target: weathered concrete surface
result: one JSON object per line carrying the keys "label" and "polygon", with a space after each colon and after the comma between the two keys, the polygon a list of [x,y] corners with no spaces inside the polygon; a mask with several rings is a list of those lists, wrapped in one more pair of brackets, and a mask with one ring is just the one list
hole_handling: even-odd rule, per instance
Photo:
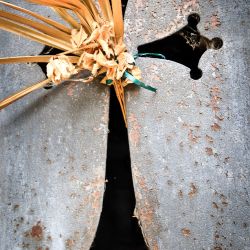
{"label": "weathered concrete surface", "polygon": [[[99,83],[85,84],[78,82],[70,82],[51,90],[40,90],[13,104],[0,112],[0,225],[0,250],[29,249],[33,250],[44,249],[56,250],[71,249],[89,249],[94,237],[97,228],[102,206],[102,199],[104,190],[109,99],[109,89]],[[0,99],[44,78],[40,68],[36,64],[28,65],[0,65]],[[42,50],[43,46],[4,32],[0,30],[0,56],[28,55],[37,54]],[[46,15],[55,15],[44,8],[18,1],[12,2],[40,12]]]}
{"label": "weathered concrete surface", "polygon": [[186,24],[186,18],[189,13],[196,12],[201,15],[200,32],[210,38],[217,36],[221,37],[224,43],[223,48],[217,51],[207,51],[200,61],[200,67],[203,71],[203,77],[196,81],[189,78],[189,70],[180,64],[163,60],[140,58],[137,62],[143,72],[145,82],[159,88],[156,94],[145,90],[132,87],[127,92],[128,123],[132,168],[137,204],[136,214],[140,221],[145,238],[151,249],[172,250],[189,249],[250,249],[249,228],[250,219],[249,196],[249,100],[249,75],[248,71],[249,57],[249,1],[165,1],[141,1],[137,0],[128,2],[126,21],[127,43],[134,53],[138,45],[169,35]]}

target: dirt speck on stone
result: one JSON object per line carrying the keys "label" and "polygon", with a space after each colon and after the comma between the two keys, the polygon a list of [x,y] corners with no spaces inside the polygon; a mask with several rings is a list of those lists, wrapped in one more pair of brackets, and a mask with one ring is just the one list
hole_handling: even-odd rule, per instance
{"label": "dirt speck on stone", "polygon": [[181,232],[184,237],[188,237],[192,234],[191,233],[190,229],[186,228],[182,228],[181,231]]}
{"label": "dirt speck on stone", "polygon": [[190,185],[190,189],[191,188],[189,193],[188,194],[190,198],[193,198],[198,192],[198,188],[193,184],[195,183],[191,183]]}
{"label": "dirt speck on stone", "polygon": [[43,229],[40,222],[39,222],[34,226],[32,228],[30,234],[32,238],[37,238],[35,239],[41,240],[43,236]]}
{"label": "dirt speck on stone", "polygon": [[221,130],[221,126],[219,124],[215,123],[212,125],[211,124],[211,129],[216,132],[219,132],[217,131]]}

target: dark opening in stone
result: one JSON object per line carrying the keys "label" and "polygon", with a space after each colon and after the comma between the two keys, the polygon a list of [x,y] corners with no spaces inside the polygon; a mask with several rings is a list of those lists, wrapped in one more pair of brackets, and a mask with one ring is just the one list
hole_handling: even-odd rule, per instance
{"label": "dark opening in stone", "polygon": [[[159,53],[165,55],[166,60],[170,60],[184,65],[190,69],[190,77],[196,80],[202,77],[202,70],[198,66],[200,58],[204,54],[206,50],[211,49],[219,49],[223,46],[223,41],[219,38],[208,39],[208,38],[200,34],[197,25],[200,21],[200,16],[195,13],[188,16],[188,24],[184,27],[178,31],[171,35],[161,39],[145,44],[138,46],[138,53]],[[148,57],[153,57],[152,55]]]}

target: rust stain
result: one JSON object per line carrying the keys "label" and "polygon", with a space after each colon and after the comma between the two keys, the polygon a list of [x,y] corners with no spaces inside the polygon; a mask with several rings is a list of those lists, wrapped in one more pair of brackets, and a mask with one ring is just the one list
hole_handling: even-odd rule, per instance
{"label": "rust stain", "polygon": [[71,97],[74,95],[74,88],[76,84],[75,82],[71,82],[67,87],[67,95]]}
{"label": "rust stain", "polygon": [[219,18],[217,13],[213,14],[210,18],[210,25],[212,29],[214,29],[220,26],[221,25],[220,18]]}
{"label": "rust stain", "polygon": [[130,125],[131,129],[130,128],[129,136],[130,140],[133,145],[133,146],[137,147],[140,141],[140,132],[141,126],[140,126],[134,113],[131,113],[129,117],[128,118],[128,123],[132,124]]}
{"label": "rust stain", "polygon": [[154,236],[159,234],[159,227],[158,223],[155,223],[155,205],[157,204],[157,200],[155,196],[150,195],[151,191],[148,187],[145,179],[140,173],[137,167],[133,166],[133,175],[135,182],[135,188],[137,185],[140,187],[135,189],[136,199],[136,206],[135,215],[138,219],[139,223],[141,226],[143,235],[144,235],[145,240],[149,246],[153,249],[158,249],[158,246]]}
{"label": "rust stain", "polygon": [[212,125],[211,124],[211,129],[216,132],[219,132],[217,131],[221,130],[221,126],[219,124],[215,123]]}
{"label": "rust stain", "polygon": [[199,10],[199,1],[197,0],[183,0],[178,4],[177,5],[176,1],[173,1],[174,6],[176,10],[179,15],[176,16],[185,16],[194,11],[195,11]]}
{"label": "rust stain", "polygon": [[157,244],[153,246],[153,250],[159,250],[159,248]]}
{"label": "rust stain", "polygon": [[92,207],[96,210],[100,209],[101,203],[100,205],[100,201],[102,194],[100,191],[94,191],[92,195],[93,196],[93,200]]}
{"label": "rust stain", "polygon": [[213,149],[208,147],[205,148],[206,153],[208,156],[212,156],[214,153],[213,154]]}
{"label": "rust stain", "polygon": [[75,241],[71,239],[67,239],[65,243],[67,249],[72,249],[70,248],[74,247],[75,243]]}
{"label": "rust stain", "polygon": [[151,225],[153,221],[154,213],[152,206],[150,206],[146,201],[144,205],[144,207],[140,209],[139,216],[141,220],[142,220],[144,224]]}
{"label": "rust stain", "polygon": [[43,237],[43,226],[42,228],[41,223],[39,220],[36,225],[32,227],[30,234],[31,237],[37,239],[37,240],[41,240]]}
{"label": "rust stain", "polygon": [[210,95],[211,99],[210,100],[210,104],[209,104],[212,109],[214,112],[218,112],[220,110],[219,106],[218,106],[220,102],[222,99],[219,95],[221,92],[219,87],[218,86],[214,86],[210,88]]}
{"label": "rust stain", "polygon": [[195,144],[196,143],[198,143],[198,140],[202,137],[198,136],[197,136],[193,134],[193,130],[191,128],[188,133],[188,137],[189,141]]}
{"label": "rust stain", "polygon": [[192,234],[191,233],[190,229],[186,228],[182,228],[181,231],[181,232],[184,237],[188,237]]}
{"label": "rust stain", "polygon": [[195,183],[191,183],[190,186],[190,192],[188,194],[190,198],[193,198],[198,192],[198,188],[193,184]]}

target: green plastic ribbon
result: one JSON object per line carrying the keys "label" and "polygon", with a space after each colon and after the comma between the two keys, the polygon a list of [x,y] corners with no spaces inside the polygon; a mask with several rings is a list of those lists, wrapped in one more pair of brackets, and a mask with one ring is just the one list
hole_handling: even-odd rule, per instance
{"label": "green plastic ribbon", "polygon": [[[123,76],[123,77],[128,79],[134,83],[136,85],[140,87],[144,88],[153,92],[156,92],[157,90],[157,89],[148,85],[147,85],[134,77],[133,75],[126,71],[125,72]],[[112,84],[113,81],[111,79],[107,79],[109,80],[106,80],[106,84],[108,85]]]}
{"label": "green plastic ribbon", "polygon": [[[147,85],[134,77],[134,76],[127,71],[125,71],[123,77],[129,79],[131,81],[136,85],[140,87],[144,88],[153,92],[156,92],[157,90],[157,89],[151,86]],[[164,59],[166,59],[166,58],[163,54],[157,53],[138,53],[134,55],[134,59],[137,59],[139,57],[143,57],[152,56]],[[108,85],[112,84],[113,81],[111,79],[107,79],[109,80],[106,80],[106,84]]]}
{"label": "green plastic ribbon", "polygon": [[156,92],[157,90],[157,89],[148,85],[147,85],[134,77],[134,76],[126,71],[125,70],[124,77],[126,78],[133,82],[134,84],[140,87],[144,88],[153,92]]}
{"label": "green plastic ribbon", "polygon": [[139,57],[148,57],[152,56],[157,57],[162,59],[166,59],[166,58],[163,54],[157,53],[138,53],[134,55],[134,59],[137,59]]}
{"label": "green plastic ribbon", "polygon": [[108,85],[112,84],[113,80],[112,79],[108,79],[107,81],[106,79],[106,84]]}

